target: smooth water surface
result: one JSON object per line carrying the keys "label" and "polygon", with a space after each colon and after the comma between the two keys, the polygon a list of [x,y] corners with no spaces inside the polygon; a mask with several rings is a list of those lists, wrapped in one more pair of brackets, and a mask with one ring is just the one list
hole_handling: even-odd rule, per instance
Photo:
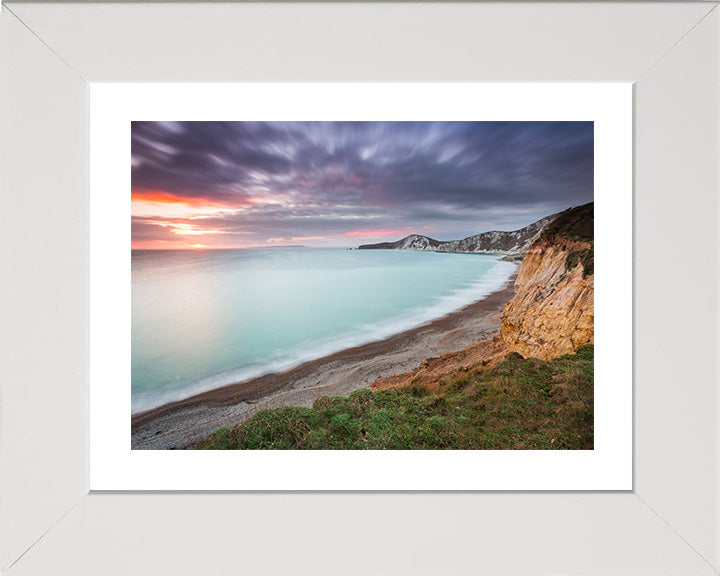
{"label": "smooth water surface", "polygon": [[381,339],[447,314],[500,288],[516,268],[516,264],[498,261],[498,256],[388,250],[362,250],[295,248],[229,250],[137,250],[132,252],[132,408],[136,412],[189,396],[196,393],[290,367],[350,347]]}

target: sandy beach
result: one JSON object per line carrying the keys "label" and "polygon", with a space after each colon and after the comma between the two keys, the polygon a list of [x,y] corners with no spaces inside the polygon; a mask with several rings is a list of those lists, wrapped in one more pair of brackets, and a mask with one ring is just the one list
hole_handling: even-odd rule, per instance
{"label": "sandy beach", "polygon": [[426,358],[463,349],[494,334],[499,330],[502,310],[514,293],[515,273],[502,289],[457,311],[416,328],[395,335],[383,340],[352,348],[306,363],[285,372],[269,374],[244,382],[226,386],[140,413],[132,415],[132,449],[192,449],[200,439],[222,427],[242,422],[261,409],[290,405],[310,406],[318,396],[346,395],[356,389],[370,386],[375,380],[413,369]]}

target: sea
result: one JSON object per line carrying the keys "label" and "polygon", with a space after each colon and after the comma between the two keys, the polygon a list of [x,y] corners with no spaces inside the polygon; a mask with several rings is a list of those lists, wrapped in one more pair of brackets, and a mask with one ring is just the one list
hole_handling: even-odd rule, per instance
{"label": "sea", "polygon": [[341,248],[278,247],[252,249],[132,250],[132,408],[133,414],[218,387],[290,368],[331,353],[381,339],[436,319],[486,296],[504,286],[518,265],[501,261],[499,256],[394,250],[352,250]]}

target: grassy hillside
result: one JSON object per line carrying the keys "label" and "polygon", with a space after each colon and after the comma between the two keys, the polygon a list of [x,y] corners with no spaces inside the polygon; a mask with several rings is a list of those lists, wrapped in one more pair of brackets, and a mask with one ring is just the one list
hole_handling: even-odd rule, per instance
{"label": "grassy hillside", "polygon": [[481,363],[452,373],[439,381],[433,391],[422,385],[373,392],[367,389],[357,390],[348,397],[320,397],[311,408],[289,407],[261,411],[244,423],[217,431],[199,443],[198,449],[593,449],[593,345],[585,345],[572,354],[549,361],[522,358],[519,354],[511,353],[494,367],[483,367]]}
{"label": "grassy hillside", "polygon": [[548,226],[544,229],[544,234],[549,235],[559,236],[573,240],[579,240],[592,242],[594,238],[594,203],[592,202],[581,206],[569,209],[559,214],[557,218]]}

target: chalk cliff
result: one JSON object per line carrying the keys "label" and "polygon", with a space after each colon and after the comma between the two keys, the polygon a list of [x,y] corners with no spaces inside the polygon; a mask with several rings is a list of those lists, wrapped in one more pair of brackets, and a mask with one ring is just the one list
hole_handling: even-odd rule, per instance
{"label": "chalk cliff", "polygon": [[544,228],[550,224],[558,215],[554,214],[541,219],[521,229],[509,232],[503,231],[492,231],[479,234],[460,240],[439,243],[437,252],[500,254],[517,255],[525,254],[534,241],[538,238]]}
{"label": "chalk cliff", "polygon": [[535,222],[521,229],[513,231],[491,231],[471,236],[461,240],[445,241],[440,241],[421,235],[414,234],[397,241],[363,245],[359,246],[358,249],[387,249],[414,250],[461,253],[520,255],[524,254],[532,243],[537,239],[544,228],[554,221],[558,214],[553,214]]}

